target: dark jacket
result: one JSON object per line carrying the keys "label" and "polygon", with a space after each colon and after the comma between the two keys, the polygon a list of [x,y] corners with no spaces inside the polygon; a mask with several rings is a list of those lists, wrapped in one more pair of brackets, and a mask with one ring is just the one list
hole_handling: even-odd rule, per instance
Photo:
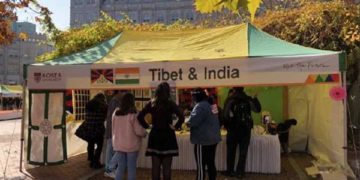
{"label": "dark jacket", "polygon": [[105,101],[100,101],[96,99],[91,99],[86,105],[85,112],[86,110],[85,120],[83,123],[78,129],[76,133],[77,136],[85,140],[86,141],[95,141],[99,139],[100,138],[104,138],[105,129],[104,122],[106,117],[107,107]]}
{"label": "dark jacket", "polygon": [[197,103],[191,113],[188,125],[190,128],[190,137],[191,143],[195,144],[208,145],[212,145],[217,143],[221,141],[220,131],[220,127],[218,117],[212,112],[211,105],[206,101],[202,101],[198,103]]}
{"label": "dark jacket", "polygon": [[[245,112],[251,115],[251,111],[255,112],[257,113],[261,111],[261,105],[259,101],[256,96],[253,98],[247,95],[243,92],[244,93],[236,93],[226,99],[224,107],[224,112],[223,116],[224,120],[224,125],[227,130],[233,130],[234,127],[236,127],[235,124],[238,120],[231,117],[231,107],[237,102],[241,99],[249,102],[250,106],[249,112]],[[248,127],[251,128],[253,127],[253,121],[251,117],[251,125]]]}
{"label": "dark jacket", "polygon": [[168,100],[170,101],[165,102],[163,106],[159,107],[152,106],[152,102],[147,103],[143,110],[139,112],[138,119],[140,124],[145,128],[149,128],[149,124],[146,123],[144,118],[146,114],[150,113],[152,118],[152,124],[154,129],[169,129],[171,124],[173,123],[173,114],[175,114],[178,118],[178,120],[175,126],[176,129],[180,129],[182,124],[184,121],[184,116],[177,105],[172,101]]}
{"label": "dark jacket", "polygon": [[120,106],[121,102],[121,98],[118,96],[116,95],[110,100],[107,111],[106,124],[106,130],[105,135],[106,139],[111,139],[112,135],[112,116],[115,109]]}

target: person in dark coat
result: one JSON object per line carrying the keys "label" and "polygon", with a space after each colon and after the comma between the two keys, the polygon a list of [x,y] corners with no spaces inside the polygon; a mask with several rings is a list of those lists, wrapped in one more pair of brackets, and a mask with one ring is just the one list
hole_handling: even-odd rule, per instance
{"label": "person in dark coat", "polygon": [[[261,110],[261,106],[255,94],[254,98],[247,95],[244,91],[244,87],[238,87],[234,88],[233,92],[230,97],[227,98],[224,110],[224,125],[227,130],[227,170],[224,175],[231,176],[236,176],[242,178],[245,176],[245,169],[247,153],[250,142],[251,134],[251,130],[253,127],[253,120],[251,116],[251,111],[259,113]],[[234,168],[236,151],[238,144],[239,146],[239,157],[238,164],[236,168],[236,172],[234,172]]]}
{"label": "person in dark coat", "polygon": [[194,154],[196,162],[197,168],[197,173],[196,180],[205,180],[205,170],[207,166],[209,180],[215,180],[217,175],[215,163],[216,145],[221,141],[220,128],[220,124],[218,118],[218,114],[214,113],[212,106],[208,101],[208,98],[203,89],[198,88],[192,91],[192,96],[193,100],[196,104],[191,113],[190,118],[187,124],[190,128],[190,140],[193,145],[194,143]]}
{"label": "person in dark coat", "polygon": [[[107,106],[104,94],[99,93],[91,100],[86,104],[85,111],[86,111],[85,120],[80,129],[77,135],[81,133],[80,137],[88,142],[87,152],[88,150],[88,159],[91,163],[90,162],[90,167],[96,169],[103,167],[100,163],[100,157],[102,149],[105,130],[104,123],[106,116],[107,110]],[[96,144],[96,149],[94,148]]]}
{"label": "person in dark coat", "polygon": [[[170,87],[168,83],[164,82],[159,84],[155,92],[155,96],[144,108],[139,114],[138,117],[139,123],[145,128],[149,128],[149,124],[145,120],[146,115],[150,114],[152,118],[152,128],[150,132],[148,142],[148,146],[146,152],[146,156],[152,156],[152,180],[160,180],[160,171],[162,166],[163,176],[164,180],[171,180],[171,168],[172,160],[173,156],[178,156],[178,146],[176,137],[175,132],[176,129],[180,130],[181,126],[184,121],[184,116],[182,112],[178,106],[170,98]],[[173,115],[175,115],[179,118],[177,122],[173,127]]]}

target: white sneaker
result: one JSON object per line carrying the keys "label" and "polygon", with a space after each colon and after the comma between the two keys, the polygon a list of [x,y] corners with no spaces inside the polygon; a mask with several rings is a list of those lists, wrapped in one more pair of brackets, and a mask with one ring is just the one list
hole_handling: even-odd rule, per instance
{"label": "white sneaker", "polygon": [[113,172],[104,172],[104,176],[107,177],[115,179],[115,173]]}

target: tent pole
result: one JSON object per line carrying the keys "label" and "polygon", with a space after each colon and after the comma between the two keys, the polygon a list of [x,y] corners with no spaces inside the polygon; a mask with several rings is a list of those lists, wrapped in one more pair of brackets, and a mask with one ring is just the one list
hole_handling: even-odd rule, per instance
{"label": "tent pole", "polygon": [[23,172],[23,156],[24,140],[24,134],[25,122],[25,118],[26,110],[25,112],[26,105],[25,107],[26,101],[26,83],[27,85],[26,81],[28,80],[24,79],[23,82],[22,86],[23,86],[22,103],[22,114],[21,125],[21,129],[20,150],[20,164],[19,168],[20,172]]}
{"label": "tent pole", "polygon": [[[344,98],[343,102],[344,104],[344,143],[345,143],[343,147],[347,147],[348,146],[347,137],[347,98]],[[342,84],[343,88],[345,88],[346,93],[347,91],[347,86],[346,75],[346,71],[342,72],[341,71],[342,79]],[[346,167],[348,163],[347,162],[347,148],[343,148],[344,150],[344,167]]]}

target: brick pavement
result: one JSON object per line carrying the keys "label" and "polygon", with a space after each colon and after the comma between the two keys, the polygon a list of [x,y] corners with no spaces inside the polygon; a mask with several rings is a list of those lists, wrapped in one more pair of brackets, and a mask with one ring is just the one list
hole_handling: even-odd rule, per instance
{"label": "brick pavement", "polygon": [[[50,179],[54,180],[59,179],[64,179],[69,180],[74,179],[108,179],[103,176],[103,170],[96,170],[90,169],[85,155],[74,156],[69,159],[68,163],[57,166],[48,166],[31,169],[26,172],[33,178],[30,178],[19,172],[20,150],[20,137],[21,119],[16,120],[0,121],[0,180],[7,179],[13,180],[22,179]],[[247,179],[305,179],[313,179],[306,176],[304,169],[311,165],[311,155],[293,153],[288,156],[282,156],[281,161],[282,161],[281,174],[275,175],[253,174],[249,174]],[[174,170],[172,176],[174,180],[187,179],[195,179],[195,171],[178,171]],[[138,169],[138,179],[150,179],[151,175],[150,169]],[[229,179],[219,174],[218,179],[222,180]],[[7,162],[6,172],[5,170],[6,160]]]}
{"label": "brick pavement", "polygon": [[14,120],[0,121],[0,172],[1,172],[0,176],[0,180],[7,179],[15,180],[18,179],[29,179],[19,171],[20,161],[20,143],[21,121],[19,118]]}
{"label": "brick pavement", "polygon": [[[62,165],[54,166],[49,166],[39,167],[32,169],[28,170],[28,173],[36,179],[67,180],[83,179],[96,180],[111,180],[103,176],[104,170],[94,170],[89,168],[89,164],[86,158],[86,153],[78,156],[72,157],[69,159],[68,163]],[[287,156],[282,156],[281,161],[282,161],[281,174],[262,174],[248,173],[247,178],[245,179],[262,180],[291,180],[314,179],[320,179],[318,178],[312,178],[307,176],[305,172],[305,167],[311,166],[312,157],[304,153],[293,153]],[[196,174],[195,171],[188,171],[172,170],[172,179],[177,180],[191,179],[195,179]],[[139,168],[137,174],[137,180],[151,180],[151,170],[147,169]],[[221,173],[218,173],[218,180],[234,180],[237,178],[229,178],[221,175]]]}

